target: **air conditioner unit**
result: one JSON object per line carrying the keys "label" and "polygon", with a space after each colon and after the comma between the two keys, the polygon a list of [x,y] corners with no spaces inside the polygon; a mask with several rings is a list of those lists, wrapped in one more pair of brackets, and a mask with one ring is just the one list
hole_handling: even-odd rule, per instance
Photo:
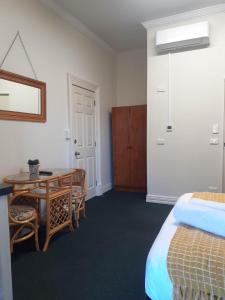
{"label": "air conditioner unit", "polygon": [[168,52],[186,48],[201,47],[207,46],[210,42],[209,37],[209,22],[201,22],[199,23],[191,24],[168,29],[159,31],[156,32],[156,48],[159,53],[164,52]]}

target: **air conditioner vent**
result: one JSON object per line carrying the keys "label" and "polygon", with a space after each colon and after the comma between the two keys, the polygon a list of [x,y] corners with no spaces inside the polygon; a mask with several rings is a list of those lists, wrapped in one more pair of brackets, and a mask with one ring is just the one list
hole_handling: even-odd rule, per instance
{"label": "air conditioner vent", "polygon": [[157,31],[156,36],[156,48],[159,53],[164,52],[168,52],[186,48],[203,47],[208,46],[210,42],[209,37],[209,22],[202,22],[198,23],[186,25],[159,31]]}

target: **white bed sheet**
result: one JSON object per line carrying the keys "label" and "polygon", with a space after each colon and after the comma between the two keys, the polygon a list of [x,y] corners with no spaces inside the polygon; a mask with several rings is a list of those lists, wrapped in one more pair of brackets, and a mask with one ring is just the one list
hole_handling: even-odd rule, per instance
{"label": "white bed sheet", "polygon": [[[153,300],[172,300],[172,283],[169,277],[167,266],[167,256],[171,239],[172,239],[176,231],[177,227],[173,214],[173,210],[172,210],[163,225],[157,237],[152,246],[148,255],[146,264],[145,285],[145,290],[147,295]],[[193,193],[189,193],[182,196],[177,200],[180,202],[184,201],[187,202],[191,199]]]}

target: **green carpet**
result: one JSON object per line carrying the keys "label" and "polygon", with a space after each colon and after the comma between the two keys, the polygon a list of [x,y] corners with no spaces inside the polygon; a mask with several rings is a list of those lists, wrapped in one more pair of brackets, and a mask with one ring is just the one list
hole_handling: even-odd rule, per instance
{"label": "green carpet", "polygon": [[[115,300],[142,300],[146,299],[144,288],[145,262],[150,248],[172,206],[146,203],[144,194],[109,191],[103,196],[87,201],[87,218],[80,221],[80,228],[71,233],[67,230],[57,234],[51,241],[47,253],[34,251],[34,243],[32,239],[16,246],[12,259],[12,265],[14,300]],[[40,232],[40,244],[43,245],[43,232]]]}

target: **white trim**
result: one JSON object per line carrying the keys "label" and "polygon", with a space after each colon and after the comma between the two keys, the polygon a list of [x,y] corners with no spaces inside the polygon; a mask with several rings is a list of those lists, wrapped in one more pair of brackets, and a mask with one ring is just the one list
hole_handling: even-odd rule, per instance
{"label": "white trim", "polygon": [[68,73],[68,74],[70,78],[71,84],[73,84],[89,90],[95,92],[98,90],[98,85],[87,80],[79,77],[75,75],[71,74]]}
{"label": "white trim", "polygon": [[193,10],[178,14],[169,16],[167,17],[155,19],[141,23],[147,29],[153,28],[158,26],[171,24],[177,22],[188,20],[194,18],[206,16],[219,13],[225,12],[225,4],[220,4],[212,6],[211,6],[195,10]]}
{"label": "white trim", "polygon": [[224,160],[225,154],[225,146],[224,148],[225,142],[225,111],[225,79],[224,82],[224,96],[222,118],[222,134],[223,132],[222,141],[223,139],[222,148],[223,146],[221,156],[222,163],[221,166],[222,170],[221,183],[220,181],[222,193],[225,193],[225,181],[224,183],[225,177],[225,158]]}
{"label": "white trim", "polygon": [[100,183],[98,183],[96,187],[96,196],[101,196],[103,194],[102,189],[102,184]]}
{"label": "white trim", "polygon": [[52,10],[56,14],[76,28],[79,32],[90,38],[96,42],[99,45],[105,49],[115,54],[115,50],[107,43],[93,32],[78,19],[73,16],[71,12],[68,11],[62,7],[53,0],[40,0],[43,4]]}
{"label": "white trim", "polygon": [[102,188],[102,193],[105,193],[111,190],[112,188],[112,183],[107,183],[109,184],[105,184]]}
{"label": "white trim", "polygon": [[163,204],[169,204],[174,205],[176,202],[178,198],[177,197],[167,196],[157,195],[147,194],[146,198],[146,202],[156,203]]}
{"label": "white trim", "polygon": [[0,252],[0,299],[5,300],[12,300],[13,298],[12,290],[11,263],[10,242],[9,233],[8,212],[8,200],[7,196],[4,196],[0,197],[0,239],[1,243]]}
{"label": "white trim", "polygon": [[[94,92],[95,94],[95,104],[96,102],[95,109],[95,130],[96,152],[96,178],[97,182],[96,191],[96,195],[98,196],[102,195],[101,188],[102,184],[100,183],[102,182],[101,177],[101,138],[100,134],[101,130],[100,125],[100,88],[97,84],[93,83],[92,84],[89,80],[83,79],[75,75],[68,73],[68,127],[70,132],[70,136],[71,136],[72,130],[72,114],[71,110],[72,104],[72,85],[79,86],[79,87],[87,89]],[[69,154],[68,152],[69,158],[69,166],[72,167],[73,165],[73,142],[71,138],[70,137]]]}

